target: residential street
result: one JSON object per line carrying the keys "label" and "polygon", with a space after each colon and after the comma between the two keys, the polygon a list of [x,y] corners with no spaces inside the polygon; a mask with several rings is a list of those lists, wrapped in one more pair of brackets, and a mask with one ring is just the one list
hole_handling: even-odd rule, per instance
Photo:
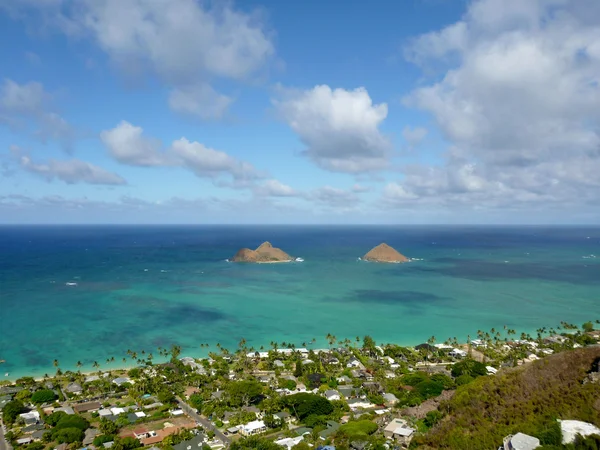
{"label": "residential street", "polygon": [[4,435],[4,425],[2,422],[0,425],[0,450],[12,450],[12,448],[9,443],[5,440]]}
{"label": "residential street", "polygon": [[215,436],[222,441],[224,445],[229,446],[231,439],[226,436],[214,426],[211,422],[197,414],[196,411],[187,404],[177,397],[177,401],[180,407],[191,417],[198,422],[207,430],[212,430],[215,432]]}

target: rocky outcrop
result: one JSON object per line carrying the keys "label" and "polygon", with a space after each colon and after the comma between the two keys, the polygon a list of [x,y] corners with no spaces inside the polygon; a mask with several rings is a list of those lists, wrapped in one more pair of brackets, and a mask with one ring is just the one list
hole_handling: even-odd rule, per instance
{"label": "rocky outcrop", "polygon": [[232,261],[237,262],[265,263],[288,262],[293,261],[292,257],[280,249],[272,246],[271,242],[264,242],[255,250],[244,248],[240,249],[232,259]]}
{"label": "rocky outcrop", "polygon": [[378,262],[397,263],[401,263],[409,261],[409,259],[388,245],[383,243],[370,250],[366,255],[364,255],[362,259],[368,261]]}

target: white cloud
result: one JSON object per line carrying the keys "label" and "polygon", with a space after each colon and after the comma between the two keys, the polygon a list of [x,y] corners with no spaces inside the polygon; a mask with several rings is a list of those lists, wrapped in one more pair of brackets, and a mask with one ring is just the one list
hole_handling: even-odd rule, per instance
{"label": "white cloud", "polygon": [[113,173],[92,164],[76,159],[60,161],[51,159],[46,162],[39,163],[34,162],[29,156],[21,155],[18,160],[22,169],[42,177],[48,181],[59,180],[69,184],[75,184],[82,183],[98,185],[123,185],[127,184],[126,180],[117,174]]}
{"label": "white cloud", "polygon": [[329,206],[329,207],[346,209],[355,207],[360,203],[360,199],[352,192],[326,185],[312,191],[307,197],[309,199],[322,204]]}
{"label": "white cloud", "polygon": [[[31,132],[36,137],[44,142],[51,139],[59,141],[70,152],[75,136],[75,130],[63,117],[50,109],[52,97],[39,82],[29,82],[21,84],[9,79],[5,79],[0,90],[0,121],[17,130],[23,129]],[[32,124],[34,130],[30,130]]]}
{"label": "white cloud", "polygon": [[175,112],[195,116],[202,119],[218,119],[222,117],[233,100],[232,98],[218,93],[209,85],[205,83],[201,83],[173,89],[169,95],[169,107]]}
{"label": "white cloud", "polygon": [[385,103],[374,105],[366,89],[360,88],[350,91],[340,88],[333,90],[328,85],[321,85],[306,91],[289,91],[284,93],[282,98],[273,101],[283,118],[306,146],[306,155],[320,167],[334,172],[357,173],[380,170],[388,166],[391,153],[391,144],[378,128],[387,116],[387,107]]}
{"label": "white cloud", "polygon": [[427,135],[428,131],[426,128],[420,127],[411,128],[410,126],[406,126],[402,132],[403,137],[406,141],[411,147],[418,145]]}
{"label": "white cloud", "polygon": [[441,80],[414,90],[406,99],[406,104],[430,112],[443,134],[452,145],[442,165],[433,167],[419,166],[406,167],[404,180],[388,188],[388,197],[405,201],[415,197],[434,203],[461,203],[485,207],[513,207],[517,205],[574,203],[584,205],[600,197],[597,179],[600,165],[600,21],[591,19],[591,12],[600,12],[599,3],[593,0],[570,2],[559,0],[480,0],[472,2],[462,20],[446,28],[418,37],[406,53],[419,64],[448,64]]}
{"label": "white cloud", "polygon": [[[263,20],[257,12],[248,13],[234,8],[232,2],[209,2],[194,0],[149,1],[145,0],[82,0],[78,1],[62,0],[26,0],[15,4],[4,5],[12,16],[31,23],[40,18],[43,26],[57,28],[69,36],[90,38],[107,54],[116,67],[128,76],[153,74],[173,90],[169,103],[178,111],[182,108],[203,118],[220,116],[233,99],[208,90],[195,93],[195,104],[182,104],[180,94],[196,83],[205,86],[215,78],[242,80],[258,75],[276,52]],[[220,103],[216,109],[212,103],[216,99]]]}
{"label": "white cloud", "polygon": [[126,121],[122,121],[114,128],[109,130],[105,130],[100,133],[100,139],[106,147],[113,158],[122,163],[137,166],[161,166],[174,164],[167,155],[161,151],[162,144],[159,140],[143,136],[143,129],[133,125]]}
{"label": "white cloud", "polygon": [[172,142],[169,152],[173,155],[180,161],[182,165],[191,170],[198,176],[202,177],[215,178],[224,174],[229,174],[236,180],[252,181],[260,177],[259,172],[249,163],[237,159],[224,152],[209,148],[200,143],[195,141],[191,142],[183,137]]}
{"label": "white cloud", "polygon": [[270,179],[259,185],[255,189],[255,193],[260,196],[275,197],[292,197],[299,196],[300,193],[289,186],[275,179]]}

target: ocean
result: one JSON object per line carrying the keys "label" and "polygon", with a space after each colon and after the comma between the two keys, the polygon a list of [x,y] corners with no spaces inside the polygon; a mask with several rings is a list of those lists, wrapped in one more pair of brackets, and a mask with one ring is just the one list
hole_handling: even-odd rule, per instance
{"label": "ocean", "polygon": [[[94,360],[104,369],[121,366],[127,351],[157,353],[157,347],[182,346],[182,356],[204,356],[219,345],[234,350],[243,337],[249,346],[270,348],[270,342],[303,344],[327,347],[326,335],[332,334],[340,341],[370,335],[377,341],[413,345],[435,336],[437,343],[454,336],[463,341],[483,330],[508,328],[535,333],[536,328],[558,326],[562,320],[578,324],[600,318],[600,227],[376,226],[5,226],[0,227],[0,360],[0,379],[56,372],[53,361],[58,360],[62,370],[75,370],[76,361],[83,362],[82,370],[92,370]],[[305,261],[283,264],[243,264],[227,262],[241,246],[253,248],[266,241]],[[415,261],[404,264],[380,264],[361,261],[357,258],[384,241]]]}

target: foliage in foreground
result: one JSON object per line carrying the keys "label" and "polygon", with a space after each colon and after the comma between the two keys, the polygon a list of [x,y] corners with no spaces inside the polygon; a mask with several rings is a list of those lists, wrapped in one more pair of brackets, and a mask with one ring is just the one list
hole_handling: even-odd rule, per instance
{"label": "foliage in foreground", "polygon": [[424,436],[417,439],[415,444],[424,444],[436,448],[456,448],[483,449],[496,448],[506,435],[521,432],[538,437],[544,443],[551,444],[549,437],[556,425],[556,419],[569,419],[580,420],[600,425],[600,384],[582,383],[593,364],[600,356],[600,347],[590,347],[557,354],[524,366],[489,377],[481,377],[467,385],[459,387],[454,397],[440,409],[449,414]]}

